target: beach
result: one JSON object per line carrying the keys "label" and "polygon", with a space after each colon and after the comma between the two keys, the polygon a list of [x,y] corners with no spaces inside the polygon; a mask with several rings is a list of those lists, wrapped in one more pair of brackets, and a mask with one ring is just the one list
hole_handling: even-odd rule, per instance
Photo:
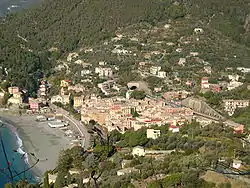
{"label": "beach", "polygon": [[[36,122],[36,116],[24,115],[21,116],[8,113],[0,113],[0,119],[9,124],[13,125],[17,130],[16,130],[23,143],[23,150],[27,153],[29,153],[29,161],[30,165],[34,164],[36,156],[39,160],[38,164],[32,170],[40,177],[48,170],[53,170],[56,166],[59,154],[61,150],[65,149],[70,147],[71,138],[65,136],[63,131],[59,129],[55,128],[51,128],[48,126],[48,122]],[[34,153],[35,157],[33,157],[30,153]]]}

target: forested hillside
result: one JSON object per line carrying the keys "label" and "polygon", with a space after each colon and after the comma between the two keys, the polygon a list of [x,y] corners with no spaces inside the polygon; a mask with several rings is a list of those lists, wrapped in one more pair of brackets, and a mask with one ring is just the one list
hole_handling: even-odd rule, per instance
{"label": "forested hillside", "polygon": [[[46,77],[51,74],[51,68],[56,59],[65,53],[87,45],[96,44],[114,35],[117,29],[142,22],[154,25],[162,21],[169,22],[179,20],[186,24],[192,23],[194,27],[201,25],[206,25],[212,32],[228,37],[229,44],[233,40],[232,47],[236,43],[242,46],[240,48],[247,48],[250,44],[250,7],[247,0],[223,0],[219,1],[215,0],[206,0],[202,1],[196,0],[181,0],[177,1],[167,0],[115,0],[104,0],[45,0],[42,4],[26,11],[11,15],[4,19],[0,23],[0,66],[9,70],[7,78],[19,86],[26,88],[31,92],[37,87],[34,81],[38,79],[44,72]],[[56,52],[47,52],[52,47],[57,49]]]}

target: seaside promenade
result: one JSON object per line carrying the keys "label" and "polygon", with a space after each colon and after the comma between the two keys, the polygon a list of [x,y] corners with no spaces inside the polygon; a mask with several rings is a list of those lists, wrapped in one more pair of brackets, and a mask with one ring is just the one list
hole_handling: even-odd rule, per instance
{"label": "seaside promenade", "polygon": [[86,127],[80,121],[76,119],[72,116],[69,113],[69,112],[53,104],[50,105],[51,109],[55,110],[56,113],[61,114],[63,115],[65,119],[69,121],[71,127],[78,132],[83,140],[84,145],[83,146],[84,149],[86,149],[91,145],[90,140],[90,134],[88,132]]}

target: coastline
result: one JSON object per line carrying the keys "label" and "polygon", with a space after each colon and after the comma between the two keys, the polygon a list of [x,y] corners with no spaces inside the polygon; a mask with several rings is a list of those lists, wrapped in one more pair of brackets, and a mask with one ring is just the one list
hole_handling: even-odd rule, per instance
{"label": "coastline", "polygon": [[[36,161],[35,156],[39,161],[31,170],[34,175],[42,179],[43,174],[48,170],[53,170],[56,166],[58,157],[61,150],[66,149],[70,147],[70,138],[66,137],[63,132],[59,129],[54,129],[49,127],[46,122],[35,122],[36,117],[29,115],[24,115],[20,116],[9,113],[2,113],[1,111],[0,119],[5,123],[9,124],[9,127],[15,135],[15,131],[18,137],[22,140],[22,144],[21,148],[24,152],[29,153],[28,158],[28,165],[32,166]],[[34,157],[30,154],[34,153],[35,157]]]}

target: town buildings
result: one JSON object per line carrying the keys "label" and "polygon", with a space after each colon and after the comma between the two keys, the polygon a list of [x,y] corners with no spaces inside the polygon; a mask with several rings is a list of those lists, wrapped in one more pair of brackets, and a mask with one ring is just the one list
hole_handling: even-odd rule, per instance
{"label": "town buildings", "polygon": [[237,108],[244,108],[249,106],[249,100],[223,100],[224,106],[224,110],[230,115],[228,116],[232,116]]}

